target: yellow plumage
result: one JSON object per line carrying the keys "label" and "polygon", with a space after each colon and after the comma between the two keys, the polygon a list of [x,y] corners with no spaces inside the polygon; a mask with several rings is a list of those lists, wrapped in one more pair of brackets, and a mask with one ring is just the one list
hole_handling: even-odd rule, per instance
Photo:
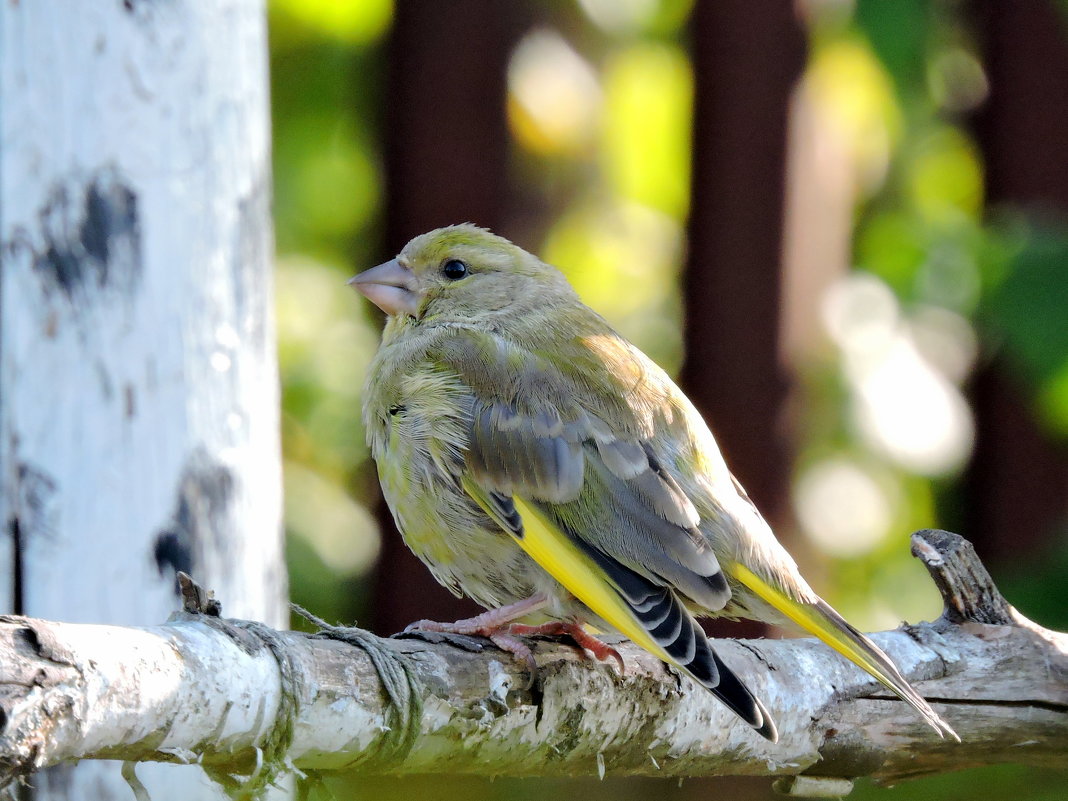
{"label": "yellow plumage", "polygon": [[602,571],[539,513],[522,502],[516,503],[525,521],[525,536],[518,542],[525,552],[601,618],[633,642],[666,662],[675,662],[662,647],[652,639],[604,576]]}

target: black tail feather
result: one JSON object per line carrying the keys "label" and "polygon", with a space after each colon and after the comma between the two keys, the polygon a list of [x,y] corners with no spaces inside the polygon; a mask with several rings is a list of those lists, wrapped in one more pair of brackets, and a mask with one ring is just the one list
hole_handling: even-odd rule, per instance
{"label": "black tail feather", "polygon": [[709,650],[717,668],[719,676],[719,684],[711,690],[714,695],[738,716],[771,742],[777,742],[778,735],[776,726],[770,714],[761,702],[709,646]]}
{"label": "black tail feather", "polygon": [[769,741],[776,742],[778,737],[776,726],[768,711],[730,668],[726,666],[714,651],[703,631],[672,591],[627,567],[596,549],[587,546],[583,549],[601,566],[612,579],[620,595],[626,602],[640,624],[682,670],[711,692],[734,713]]}

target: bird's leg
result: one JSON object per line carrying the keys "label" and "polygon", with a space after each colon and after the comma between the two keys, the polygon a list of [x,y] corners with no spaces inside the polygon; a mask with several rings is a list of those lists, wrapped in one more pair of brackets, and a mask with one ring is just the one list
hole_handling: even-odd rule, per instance
{"label": "bird's leg", "polygon": [[500,633],[512,622],[526,615],[539,610],[548,604],[548,597],[543,593],[536,593],[530,597],[498,608],[489,610],[474,617],[449,623],[426,620],[420,620],[408,625],[404,632],[423,631],[484,636],[492,639],[491,634]]}
{"label": "bird's leg", "polygon": [[524,660],[533,673],[536,668],[533,652],[520,638],[527,636],[569,636],[579,648],[589,651],[599,660],[615,659],[623,672],[624,664],[618,651],[587,632],[580,623],[572,621],[557,621],[536,625],[517,624],[513,621],[541,609],[548,604],[548,597],[542,592],[528,598],[496,609],[492,609],[473,617],[449,623],[426,620],[417,621],[404,628],[405,633],[421,631],[457,635],[469,635],[485,637],[502,650]]}
{"label": "bird's leg", "polygon": [[508,628],[508,634],[522,636],[535,636],[539,635],[550,636],[566,635],[572,639],[579,648],[590,652],[599,661],[615,660],[619,666],[621,673],[625,671],[623,659],[617,650],[586,631],[580,623],[574,622],[555,621],[537,625],[511,624]]}
{"label": "bird's leg", "polygon": [[486,637],[500,649],[521,659],[527,664],[532,676],[536,672],[537,666],[531,649],[509,630],[513,621],[526,615],[539,610],[548,604],[548,597],[543,593],[537,593],[528,598],[496,609],[492,609],[471,618],[448,623],[426,620],[417,621],[404,628],[406,633],[420,631],[456,635],[472,635]]}

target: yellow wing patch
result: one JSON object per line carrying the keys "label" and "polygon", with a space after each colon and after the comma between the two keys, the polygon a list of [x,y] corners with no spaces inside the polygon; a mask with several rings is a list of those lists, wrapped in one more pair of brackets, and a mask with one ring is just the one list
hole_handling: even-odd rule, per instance
{"label": "yellow wing patch", "polygon": [[626,637],[662,660],[671,663],[676,663],[652,638],[639,623],[627,604],[605,573],[539,511],[519,498],[513,498],[524,522],[524,536],[516,541],[533,559],[577,598]]}
{"label": "yellow wing patch", "polygon": [[608,576],[561,531],[538,510],[521,499],[513,497],[513,501],[523,521],[523,536],[517,536],[489,502],[484,490],[466,476],[461,482],[469,495],[507,531],[513,535],[516,541],[531,558],[595,613],[613,626],[622,634],[663,661],[677,664],[641,625]]}

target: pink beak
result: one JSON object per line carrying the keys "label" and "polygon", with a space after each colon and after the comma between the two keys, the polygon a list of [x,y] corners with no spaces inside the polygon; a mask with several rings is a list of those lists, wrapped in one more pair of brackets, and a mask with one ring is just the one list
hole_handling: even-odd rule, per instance
{"label": "pink beak", "polygon": [[395,316],[403,314],[417,317],[420,297],[415,290],[415,274],[396,259],[384,263],[360,273],[347,282],[387,314]]}

